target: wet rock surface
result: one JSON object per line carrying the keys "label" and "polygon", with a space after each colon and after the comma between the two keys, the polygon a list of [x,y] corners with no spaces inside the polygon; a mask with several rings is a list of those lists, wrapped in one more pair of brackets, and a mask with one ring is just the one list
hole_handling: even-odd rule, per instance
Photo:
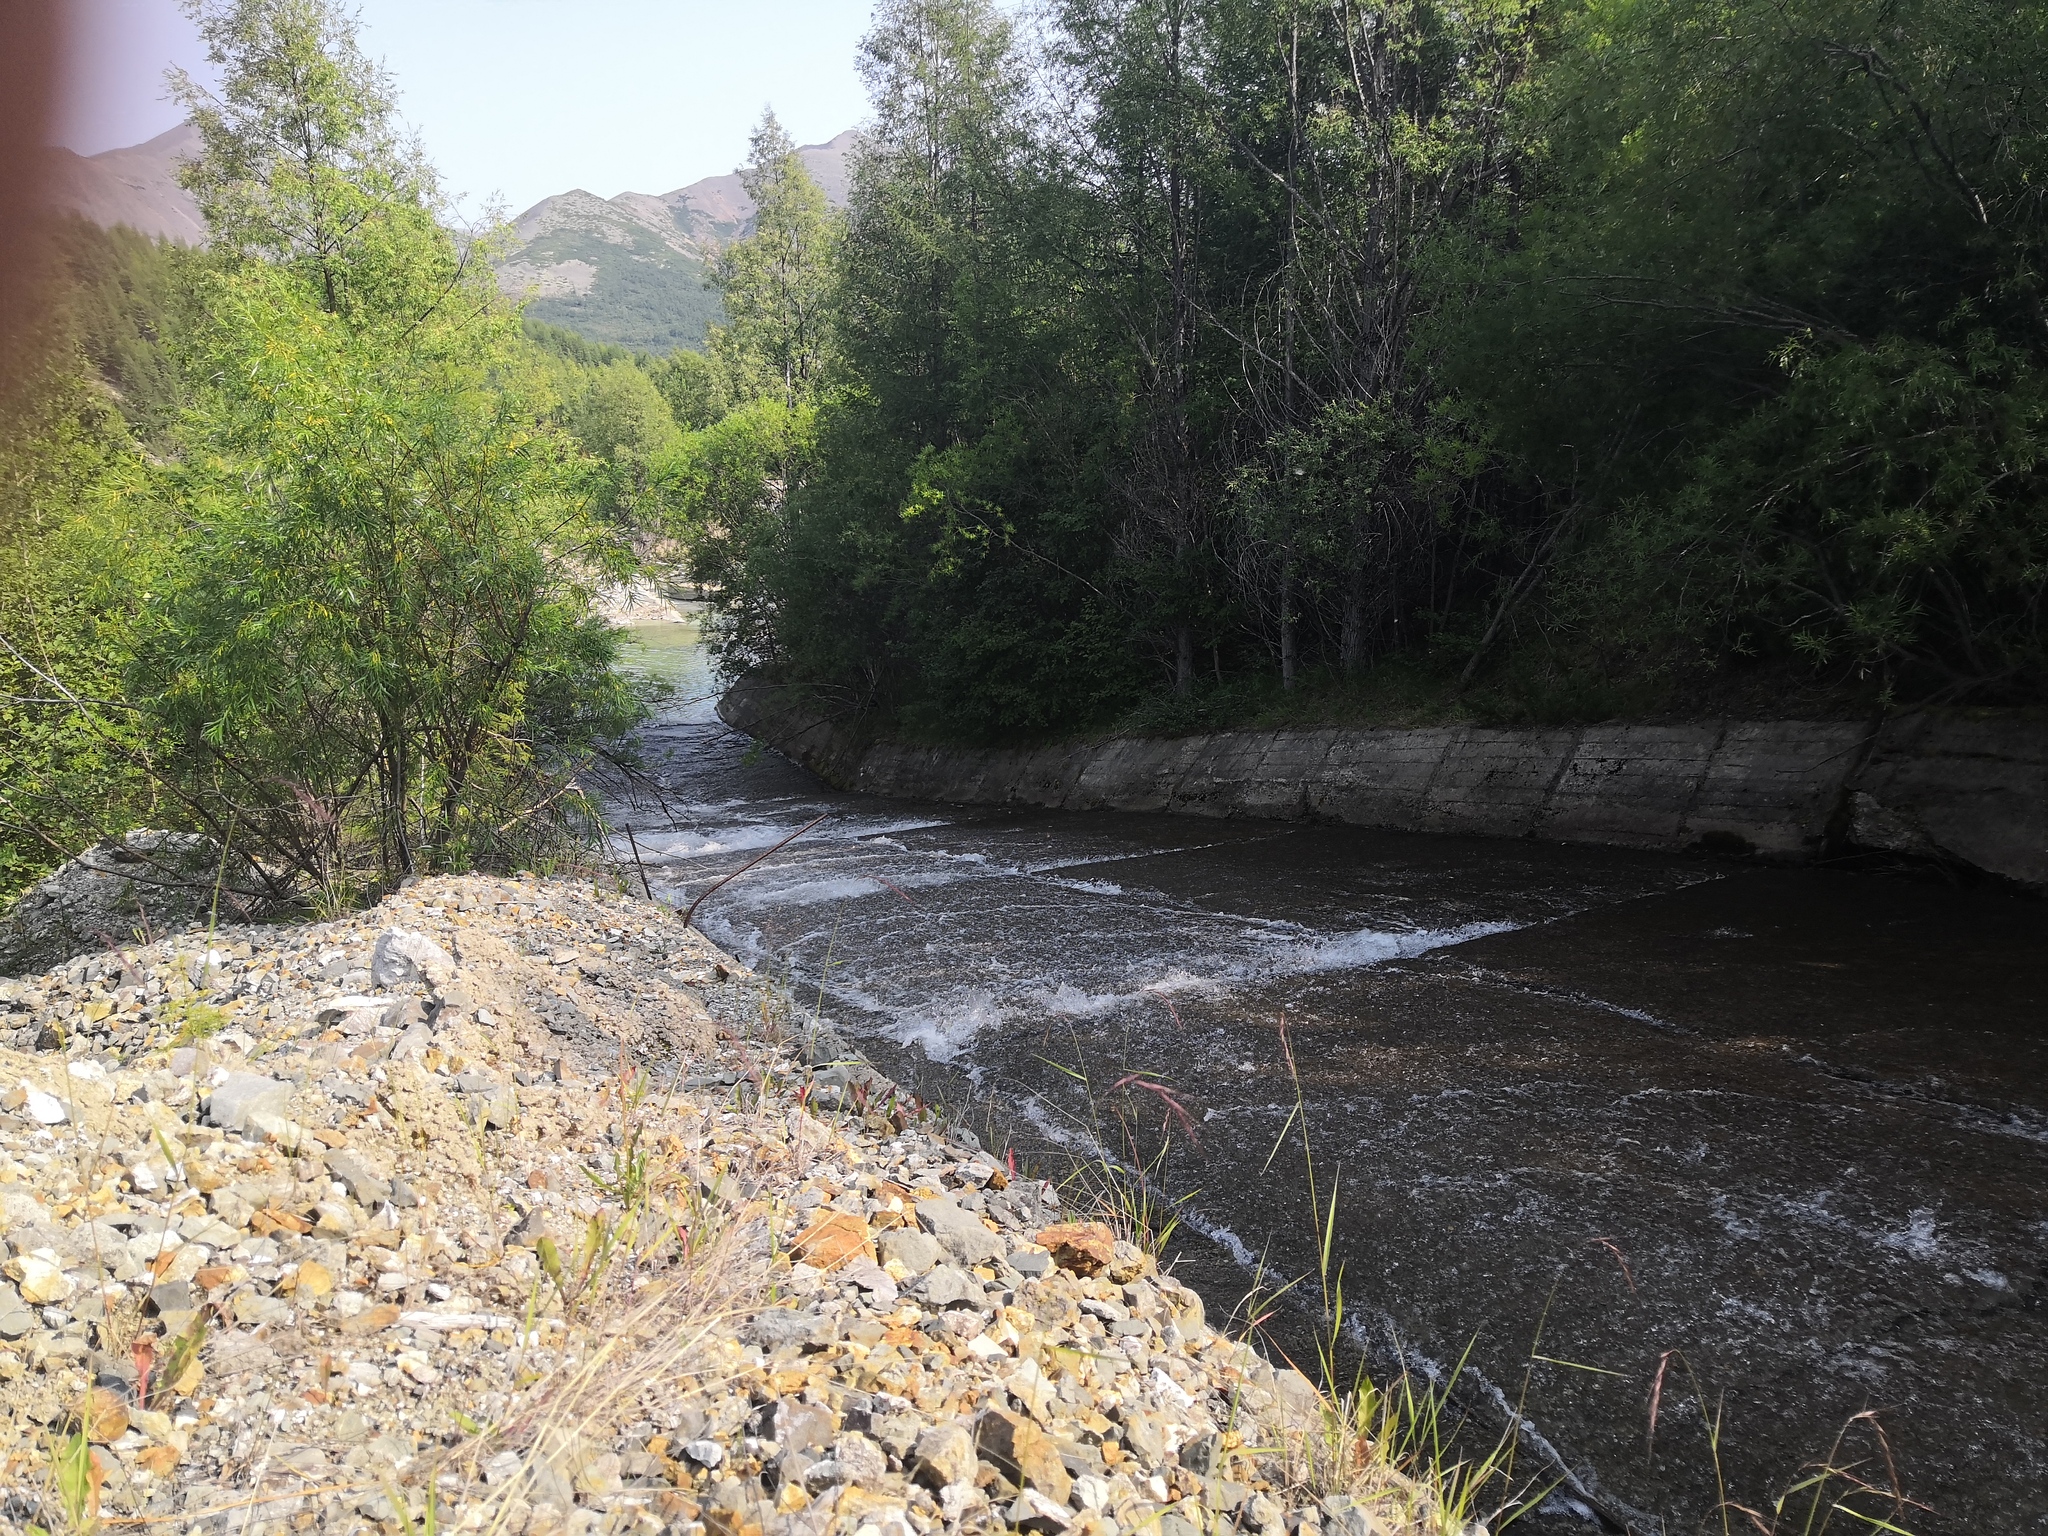
{"label": "wet rock surface", "polygon": [[[783,1038],[754,976],[658,906],[559,883],[462,877],[417,883],[371,911],[311,927],[222,927],[202,950],[184,939],[109,951],[7,985],[0,1065],[0,1424],[8,1436],[1,1523],[57,1523],[52,1447],[84,1435],[89,1501],[99,1518],[190,1531],[670,1531],[685,1536],[930,1536],[937,1532],[1295,1531],[1344,1516],[1308,1499],[1270,1449],[1298,1431],[1305,1383],[1209,1327],[1201,1298],[1135,1248],[928,1116],[829,1040]],[[1442,1529],[1419,1490],[1393,1478],[1353,1512],[1359,1530]],[[824,1105],[817,1081],[862,1089]]]}

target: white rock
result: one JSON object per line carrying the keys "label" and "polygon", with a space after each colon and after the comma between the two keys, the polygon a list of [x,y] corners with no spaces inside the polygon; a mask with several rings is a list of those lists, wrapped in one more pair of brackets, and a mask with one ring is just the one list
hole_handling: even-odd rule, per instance
{"label": "white rock", "polygon": [[282,1117],[288,1105],[293,1085],[286,1081],[257,1074],[232,1073],[217,1082],[207,1106],[207,1119],[211,1124],[227,1130],[242,1131],[249,1128],[252,1118],[260,1115]]}
{"label": "white rock", "polygon": [[986,1495],[971,1483],[961,1482],[940,1489],[939,1498],[942,1513],[948,1525],[957,1526],[967,1515],[989,1507]]}
{"label": "white rock", "polygon": [[372,982],[379,987],[402,986],[423,980],[435,988],[443,987],[454,975],[454,961],[445,949],[424,935],[394,926],[380,935],[375,944],[372,961]]}
{"label": "white rock", "polygon": [[520,1319],[509,1314],[468,1311],[435,1312],[420,1310],[401,1313],[400,1326],[414,1329],[450,1332],[474,1329],[489,1330],[518,1328]]}
{"label": "white rock", "polygon": [[433,1385],[441,1379],[441,1374],[422,1354],[401,1354],[398,1360],[398,1367],[406,1376],[423,1385]]}
{"label": "white rock", "polygon": [[35,1196],[33,1191],[16,1186],[0,1186],[0,1227],[10,1230],[16,1226],[31,1225],[48,1219],[48,1210]]}
{"label": "white rock", "polygon": [[829,1460],[840,1469],[840,1481],[869,1486],[879,1486],[888,1473],[887,1457],[878,1444],[863,1434],[850,1431],[836,1438],[830,1449]]}
{"label": "white rock", "polygon": [[17,1256],[6,1263],[4,1270],[8,1277],[18,1282],[23,1300],[32,1305],[47,1305],[60,1303],[70,1298],[76,1289],[74,1282],[64,1273],[60,1261],[51,1249],[38,1249]]}
{"label": "white rock", "polygon": [[183,1246],[183,1240],[175,1231],[165,1230],[160,1232],[139,1234],[127,1240],[126,1247],[128,1254],[140,1265],[148,1266],[162,1253],[172,1252]]}
{"label": "white rock", "polygon": [[200,1268],[205,1267],[213,1252],[207,1244],[189,1242],[176,1250],[171,1262],[157,1278],[158,1283],[190,1281]]}
{"label": "white rock", "polygon": [[1160,1401],[1184,1409],[1192,1406],[1193,1398],[1161,1368],[1154,1368],[1148,1382]]}
{"label": "white rock", "polygon": [[1071,1515],[1034,1488],[1024,1488],[1006,1513],[1006,1523],[1018,1527],[1030,1526],[1039,1530],[1063,1529],[1071,1525]]}
{"label": "white rock", "polygon": [[1048,1380],[1035,1360],[1025,1357],[1007,1377],[1006,1384],[1011,1395],[1036,1419],[1043,1421],[1047,1419],[1056,1390],[1054,1383]]}
{"label": "white rock", "polygon": [[249,1111],[246,1116],[245,1134],[252,1134],[266,1142],[273,1143],[293,1156],[306,1142],[310,1134],[304,1126],[281,1115],[258,1109]]}
{"label": "white rock", "polygon": [[828,1458],[811,1464],[802,1472],[802,1484],[807,1493],[815,1498],[827,1489],[852,1481],[840,1463],[834,1459]]}
{"label": "white rock", "polygon": [[22,1112],[36,1122],[46,1125],[56,1125],[66,1123],[70,1117],[69,1110],[65,1103],[47,1092],[36,1088],[24,1081],[21,1086],[25,1094],[25,1101]]}

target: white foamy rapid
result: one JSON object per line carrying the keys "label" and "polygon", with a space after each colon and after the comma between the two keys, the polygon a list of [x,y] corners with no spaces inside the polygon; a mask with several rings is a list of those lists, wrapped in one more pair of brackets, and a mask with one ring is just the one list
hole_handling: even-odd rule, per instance
{"label": "white foamy rapid", "polygon": [[[1045,965],[1036,975],[1011,975],[934,995],[927,991],[891,1003],[886,996],[899,990],[887,977],[838,975],[825,988],[827,997],[882,1020],[882,1033],[940,1063],[956,1063],[984,1032],[1008,1022],[1021,1026],[1097,1024],[1132,1008],[1179,1025],[1178,1000],[1194,997],[1215,999],[1280,978],[1361,969],[1416,956],[1519,926],[1504,922],[1478,922],[1445,929],[1371,930],[1301,937],[1298,929],[1282,934],[1255,930],[1238,954],[1215,953],[1197,960],[1198,971],[1147,958],[1119,967],[1134,985],[1089,986],[1086,948],[1069,955],[1055,949],[1046,959],[1072,959],[1074,970]],[[809,882],[762,906],[793,906],[829,899],[828,884],[854,895],[858,879]]]}
{"label": "white foamy rapid", "polygon": [[1269,975],[1318,973],[1370,967],[1398,959],[1413,958],[1485,936],[1512,931],[1523,925],[1506,921],[1480,921],[1442,929],[1380,930],[1367,928],[1298,943],[1272,966]]}
{"label": "white foamy rapid", "polygon": [[951,1063],[968,1049],[984,1030],[1001,1023],[1007,1012],[991,991],[979,988],[958,989],[919,1007],[899,1010],[892,1015],[890,1032],[901,1044],[921,1050],[928,1058],[940,1064]]}

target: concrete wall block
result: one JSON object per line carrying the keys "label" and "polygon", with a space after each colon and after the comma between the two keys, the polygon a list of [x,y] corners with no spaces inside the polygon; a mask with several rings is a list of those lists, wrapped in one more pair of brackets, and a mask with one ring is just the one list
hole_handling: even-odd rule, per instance
{"label": "concrete wall block", "polygon": [[993,794],[998,797],[1006,791],[1016,763],[1016,754],[994,749],[974,749],[952,754],[935,750],[930,768],[938,777],[938,789],[933,797],[957,804],[985,804]]}
{"label": "concrete wall block", "polygon": [[1605,725],[1586,727],[1556,784],[1537,834],[1556,839],[1663,848],[1674,845],[1722,733],[1719,722],[1673,726]]}
{"label": "concrete wall block", "polygon": [[890,743],[871,745],[862,756],[853,787],[860,791],[894,798],[914,796],[928,787],[926,778],[916,770],[917,749]]}
{"label": "concrete wall block", "polygon": [[979,771],[970,794],[959,803],[970,804],[1008,804],[1017,797],[1019,784],[1027,777],[1033,758],[1032,751],[1023,749],[982,749]]}
{"label": "concrete wall block", "polygon": [[849,786],[855,782],[862,767],[862,749],[852,733],[841,725],[788,702],[780,690],[744,678],[723,694],[716,709],[719,717],[736,730],[762,741],[836,786]]}
{"label": "concrete wall block", "polygon": [[1682,842],[1735,852],[1746,850],[1767,858],[1798,859],[1818,853],[1842,795],[1845,781],[1860,759],[1870,728],[1860,722],[1733,722],[1728,725],[1681,829]]}
{"label": "concrete wall block", "polygon": [[1241,814],[1246,785],[1255,780],[1271,739],[1264,733],[1239,732],[1199,738],[1205,743],[1205,753],[1195,769],[1183,776],[1177,788],[1170,808],[1179,813],[1223,817]]}
{"label": "concrete wall block", "polygon": [[892,798],[914,797],[927,788],[929,780],[917,770],[918,749],[891,743],[879,743],[869,747],[862,756],[852,787],[859,791]]}
{"label": "concrete wall block", "polygon": [[1084,772],[1084,782],[1092,782],[1104,808],[1127,811],[1158,812],[1172,808],[1183,778],[1202,763],[1207,739],[1200,737],[1146,739],[1129,743],[1135,750],[1109,761],[1106,754]]}
{"label": "concrete wall block", "polygon": [[1355,825],[1410,830],[1423,826],[1427,788],[1451,744],[1460,736],[1457,728],[1442,727],[1413,730],[1367,729],[1338,732],[1316,778],[1308,788],[1307,807],[1309,815]]}
{"label": "concrete wall block", "polygon": [[1024,805],[1046,808],[1060,808],[1068,805],[1080,776],[1093,756],[1094,747],[1054,746],[1020,750],[1016,756],[1013,779],[1004,795],[995,793],[993,784],[987,803]]}
{"label": "concrete wall block", "polygon": [[1014,750],[928,748],[866,742],[850,727],[789,703],[777,689],[742,681],[720,700],[720,717],[834,782],[891,797],[969,803],[1167,811],[1210,816],[1320,817],[1357,825],[1666,847],[1698,846],[1792,859],[1816,855],[1839,808],[1856,845],[1952,860],[2037,888],[2048,887],[2048,712],[1928,712],[1887,721],[1874,744],[1857,722],[1742,722],[1525,731],[1448,728],[1250,732]]}
{"label": "concrete wall block", "polygon": [[1312,787],[1320,781],[1322,769],[1340,733],[1332,730],[1274,732],[1254,774],[1240,786],[1235,814],[1274,819],[1298,819],[1308,814]]}
{"label": "concrete wall block", "polygon": [[2002,718],[1944,712],[1918,714],[1887,722],[1865,766],[1850,788],[1868,798],[1864,817],[1916,830],[1942,855],[2032,887],[2048,886],[2048,715]]}
{"label": "concrete wall block", "polygon": [[1535,831],[1549,802],[1550,793],[1578,741],[1578,732],[1569,730],[1515,731],[1460,727],[1446,749],[1427,792],[1420,823],[1422,829],[1508,836],[1525,835]]}
{"label": "concrete wall block", "polygon": [[1120,738],[1092,745],[1077,777],[1067,806],[1073,809],[1163,810],[1170,797],[1170,786],[1161,786],[1160,779],[1177,743],[1141,738]]}

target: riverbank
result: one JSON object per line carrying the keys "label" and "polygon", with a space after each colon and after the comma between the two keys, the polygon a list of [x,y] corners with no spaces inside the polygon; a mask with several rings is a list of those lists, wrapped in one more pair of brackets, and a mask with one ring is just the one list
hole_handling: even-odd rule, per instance
{"label": "riverbank", "polygon": [[1986,874],[2028,890],[2048,889],[2048,717],[2035,712],[1915,713],[1872,722],[1715,720],[1675,725],[1614,724],[1527,730],[1462,727],[1235,732],[1167,739],[1125,737],[1030,748],[964,748],[909,745],[871,738],[854,721],[830,716],[793,692],[742,679],[719,701],[720,718],[795,760],[835,786],[897,799],[1334,822],[1381,829],[1509,837],[1675,851],[1691,849],[1791,863],[1857,856],[1910,860]]}
{"label": "riverbank", "polygon": [[1331,1477],[1304,1466],[1320,1406],[1307,1382],[1212,1329],[1202,1299],[1041,1180],[1021,1174],[829,1041],[800,1036],[760,981],[661,906],[563,882],[465,877],[427,880],[364,912],[317,925],[225,927],[82,957],[40,976],[0,983],[0,1204],[8,1249],[0,1292],[0,1402],[8,1523],[80,1530],[94,1520],[245,1532],[451,1530],[905,1536],[1001,1529],[1100,1536],[1126,1531],[1461,1531],[1421,1484],[1370,1458]]}

